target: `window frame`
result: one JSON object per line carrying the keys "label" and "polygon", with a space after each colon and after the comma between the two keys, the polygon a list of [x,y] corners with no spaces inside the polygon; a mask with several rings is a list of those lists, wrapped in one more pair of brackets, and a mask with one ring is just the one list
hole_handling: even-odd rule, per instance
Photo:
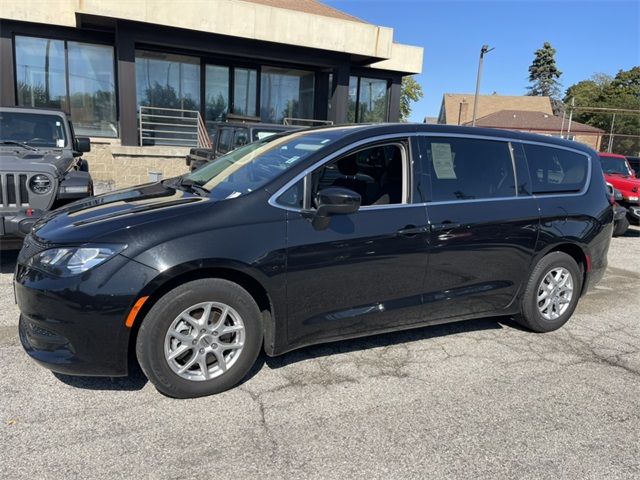
{"label": "window frame", "polygon": [[[403,203],[361,206],[358,211],[364,210],[368,211],[392,208],[402,208],[423,205],[422,199],[418,198],[414,191],[415,179],[417,172],[416,163],[411,159],[415,158],[412,151],[413,147],[411,139],[412,133],[405,134],[394,134],[378,136],[361,140],[333,152],[326,157],[307,168],[302,172],[296,175],[270,197],[268,203],[274,207],[296,212],[309,211],[315,211],[312,205],[312,176],[319,168],[323,168],[326,164],[335,162],[344,157],[373,147],[391,145],[400,146],[403,163]],[[303,181],[303,204],[302,208],[291,206],[277,202],[286,192],[300,181]]]}
{"label": "window frame", "polygon": [[386,87],[385,96],[386,100],[385,117],[383,121],[378,123],[384,123],[389,121],[390,99],[391,91],[390,93],[391,80],[387,78],[382,78],[374,76],[369,76],[361,74],[350,74],[350,80],[355,77],[356,81],[355,110],[353,123],[361,123],[360,112],[361,83],[362,78],[369,80],[377,80],[386,82]]}

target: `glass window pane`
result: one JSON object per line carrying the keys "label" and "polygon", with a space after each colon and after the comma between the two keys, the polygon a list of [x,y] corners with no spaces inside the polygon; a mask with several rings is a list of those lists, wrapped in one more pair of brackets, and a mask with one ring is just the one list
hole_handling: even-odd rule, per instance
{"label": "glass window pane", "polygon": [[523,144],[532,182],[532,194],[540,194],[562,192],[577,192],[583,188],[586,181],[588,166],[587,156],[562,149],[530,144]]}
{"label": "glass window pane", "polygon": [[186,110],[200,110],[200,62],[199,58],[138,50],[136,54],[136,75],[137,105],[181,109]]}
{"label": "glass window pane", "polygon": [[430,137],[421,139],[425,146],[426,156],[423,160],[425,173],[430,176],[431,190],[430,195],[431,201],[444,201],[508,197],[515,196],[515,179],[509,146],[506,142],[461,138],[444,138]]}
{"label": "glass window pane", "polygon": [[246,116],[256,116],[256,102],[257,80],[257,71],[253,69],[234,68],[234,104],[233,113]]}
{"label": "glass window pane", "polygon": [[56,108],[66,110],[66,99],[67,95],[64,45],[64,41],[47,39],[17,36],[15,40],[16,58],[16,70],[18,98],[18,104],[24,106]]}
{"label": "glass window pane", "polygon": [[67,42],[68,54],[70,110],[76,133],[82,135],[94,136],[117,137],[118,133],[117,127],[114,61],[113,47],[73,42]]}
{"label": "glass window pane", "polygon": [[314,72],[268,67],[263,67],[261,71],[261,98],[260,115],[263,122],[282,123],[285,117],[313,119],[314,90],[315,76]]}
{"label": "glass window pane", "polygon": [[205,114],[207,122],[218,121],[223,121],[228,113],[229,95],[229,68],[224,66],[207,65],[205,73],[205,97],[206,105]]}
{"label": "glass window pane", "polygon": [[348,100],[347,123],[355,123],[356,121],[357,90],[358,81],[358,77],[352,75],[349,79],[349,91]]}
{"label": "glass window pane", "polygon": [[360,93],[358,106],[359,110],[358,123],[381,122],[387,121],[388,90],[387,80],[372,79],[360,77]]}

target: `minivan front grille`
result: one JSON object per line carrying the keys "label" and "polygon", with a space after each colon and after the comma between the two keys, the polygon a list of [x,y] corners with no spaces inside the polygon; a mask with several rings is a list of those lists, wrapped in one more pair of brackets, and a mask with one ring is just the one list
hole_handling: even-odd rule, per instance
{"label": "minivan front grille", "polygon": [[25,207],[29,206],[29,193],[27,185],[27,174],[9,173],[0,173],[0,207],[8,208],[9,207]]}

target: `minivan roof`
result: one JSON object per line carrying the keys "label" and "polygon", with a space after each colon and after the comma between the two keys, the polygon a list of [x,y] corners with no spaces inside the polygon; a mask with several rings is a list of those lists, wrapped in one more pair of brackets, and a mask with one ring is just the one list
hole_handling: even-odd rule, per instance
{"label": "minivan roof", "polygon": [[328,126],[312,127],[309,131],[327,130],[338,131],[343,130],[345,137],[373,136],[389,134],[418,133],[422,132],[426,133],[448,135],[452,134],[501,138],[523,141],[540,142],[580,150],[590,154],[595,153],[592,149],[585,145],[577,142],[549,136],[509,130],[437,124],[411,123],[377,123],[375,124],[345,124]]}

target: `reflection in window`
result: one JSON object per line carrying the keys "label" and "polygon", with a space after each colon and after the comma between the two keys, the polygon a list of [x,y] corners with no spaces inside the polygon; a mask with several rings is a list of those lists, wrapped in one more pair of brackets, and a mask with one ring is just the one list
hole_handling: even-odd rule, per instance
{"label": "reflection in window", "polygon": [[348,99],[347,122],[350,123],[355,123],[356,121],[357,92],[358,94],[358,77],[350,76],[349,80]]}
{"label": "reflection in window", "polygon": [[373,79],[361,77],[360,82],[358,105],[358,123],[379,122],[384,122],[387,118],[387,99],[388,101],[387,88],[387,80]]}
{"label": "reflection in window", "polygon": [[388,84],[387,80],[350,76],[349,89],[347,119],[348,123],[368,123],[383,122],[387,121],[388,115]]}
{"label": "reflection in window", "polygon": [[114,59],[112,47],[74,42],[68,42],[69,93],[70,101],[70,111],[74,124],[74,128],[77,134],[92,136],[116,137],[118,133],[117,128]]}
{"label": "reflection in window", "polygon": [[464,138],[454,138],[422,137],[420,141],[423,146],[422,150],[426,152],[426,158],[423,166],[431,184],[430,196],[432,201],[445,201],[510,197],[515,196],[515,179],[509,146],[507,142]]}
{"label": "reflection in window", "polygon": [[315,76],[314,72],[267,67],[263,67],[261,71],[261,98],[260,115],[263,122],[282,123],[285,117],[302,118],[313,118],[314,88]]}
{"label": "reflection in window", "polygon": [[233,113],[246,116],[256,116],[256,101],[257,79],[257,73],[255,69],[234,68],[234,100]]}
{"label": "reflection in window", "polygon": [[200,110],[200,59],[192,57],[136,50],[136,76],[137,104],[146,106],[172,108],[186,110]]}
{"label": "reflection in window", "polygon": [[224,66],[207,65],[205,73],[206,77],[205,83],[206,121],[223,121],[228,113],[229,95],[229,68]]}
{"label": "reflection in window", "polygon": [[117,137],[118,133],[117,129],[114,54],[113,47],[68,41],[17,36],[15,40],[16,54],[16,75],[19,105],[24,106],[57,108],[70,113],[77,134],[95,136]]}
{"label": "reflection in window", "polygon": [[18,104],[22,106],[41,107],[48,107],[66,110],[67,95],[64,41],[47,39],[17,36],[15,40],[16,74],[18,97]]}

